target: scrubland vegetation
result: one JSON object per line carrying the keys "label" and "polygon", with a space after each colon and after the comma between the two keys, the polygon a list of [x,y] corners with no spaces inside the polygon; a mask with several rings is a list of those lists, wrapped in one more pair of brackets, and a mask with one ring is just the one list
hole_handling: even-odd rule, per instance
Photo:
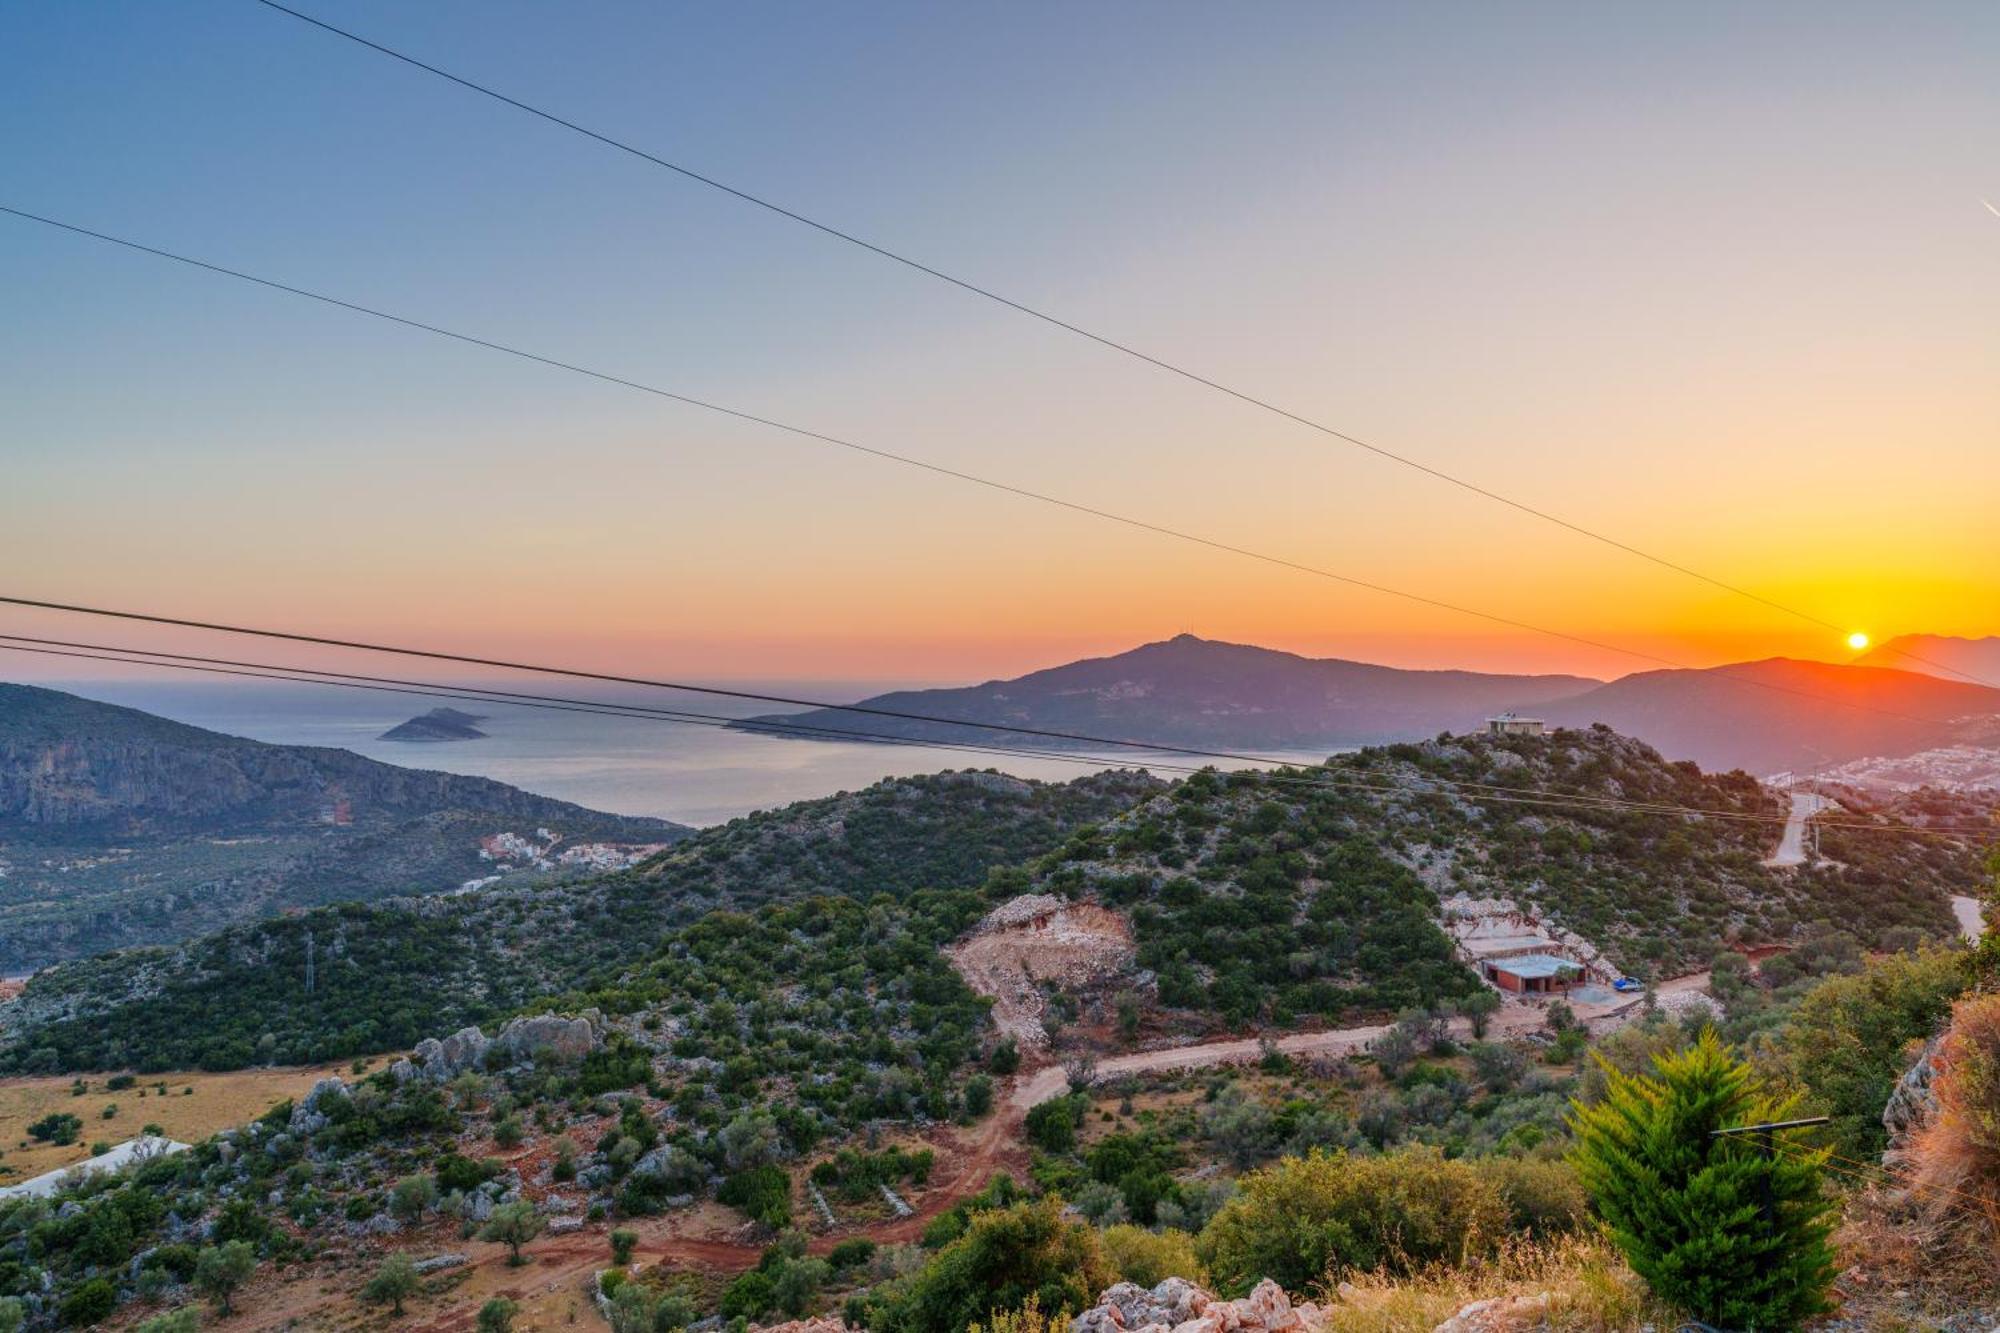
{"label": "scrubland vegetation", "polygon": [[[530,1055],[496,1040],[421,1069],[380,1062],[170,1158],[42,1200],[0,1202],[0,1289],[37,1328],[254,1301],[301,1274],[380,1313],[436,1304],[450,1287],[398,1259],[480,1244],[528,1263],[579,1231],[600,1257],[595,1284],[617,1329],[674,1329],[711,1316],[754,1323],[822,1313],[883,1333],[1023,1328],[1088,1309],[1111,1282],[1190,1278],[1234,1298],[1265,1278],[1318,1305],[1319,1328],[1428,1328],[1470,1298],[1534,1298],[1553,1327],[1628,1327],[1690,1315],[1727,1326],[1788,1327],[1866,1295],[1848,1276],[1883,1270],[1919,1303],[1947,1299],[1910,1255],[1993,1243],[2000,1207],[1994,950],[1947,946],[1895,905],[1820,919],[1807,875],[1767,903],[1742,835],[1660,815],[1544,818],[1441,792],[1393,797],[1246,775],[1203,775],[1077,833],[1035,823],[1038,856],[978,873],[945,855],[961,884],[864,891],[781,895],[759,907],[696,912],[649,935],[645,952],[527,1008],[594,1015],[590,1048]],[[1597,922],[1632,958],[1707,963],[1720,1012],[1642,1013],[1620,1030],[1592,1035],[1559,1003],[1539,1031],[1462,1035],[1483,991],[1433,922],[1440,891],[1525,894],[1539,882],[1565,922]],[[1078,1087],[1026,1109],[1011,1094],[1051,1056],[1003,1039],[942,950],[996,904],[1033,890],[1129,912],[1137,957],[1112,995],[1051,985],[1048,1025]],[[1390,1021],[1364,1055],[1294,1059],[1271,1044],[1247,1066],[1097,1079],[1086,1053],[1162,1028],[1269,1031],[1343,1015]],[[1442,745],[1356,756],[1347,773],[1392,763],[1502,773],[1510,752],[1584,782],[1699,784],[1703,799],[1760,802],[1755,786],[1680,773],[1616,737],[1569,735],[1544,744]],[[753,820],[715,846],[695,838],[660,876],[681,886],[784,875],[773,828]],[[143,1123],[157,1084],[131,1074],[116,1089],[98,1080],[47,1136],[89,1140],[111,1102],[122,1137]],[[1891,1142],[1882,1115],[1902,1074],[1928,1050],[1936,1108]],[[570,901],[571,919],[596,922],[571,949],[595,968],[636,880],[617,875],[605,898]],[[1710,1130],[1810,1112],[1833,1118],[1770,1155]],[[695,1238],[744,1255],[741,1273],[676,1258],[670,1220],[715,1214]],[[552,908],[540,897],[487,912],[497,951]],[[1598,876],[1628,876],[1617,912],[1600,912]],[[1672,930],[1673,911],[1713,895],[1722,908]],[[1778,935],[1756,961],[1722,946]],[[969,1170],[979,1141],[1003,1171]],[[1018,832],[1017,804],[987,811]]]}

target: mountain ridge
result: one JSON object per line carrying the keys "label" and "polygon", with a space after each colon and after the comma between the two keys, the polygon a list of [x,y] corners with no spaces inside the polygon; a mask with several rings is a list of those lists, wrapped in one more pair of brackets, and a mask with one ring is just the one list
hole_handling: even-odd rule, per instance
{"label": "mountain ridge", "polygon": [[1896,636],[1858,658],[1857,665],[1886,666],[1945,679],[1980,684],[2000,683],[2000,635],[1976,638],[1919,633]]}
{"label": "mountain ridge", "polygon": [[[1091,733],[1170,746],[1223,746],[1313,750],[1406,739],[1477,726],[1488,714],[1580,693],[1602,683],[1586,677],[1562,675],[1509,675],[1453,669],[1413,670],[1336,658],[1320,658],[1184,634],[1117,653],[963,687],[891,692],[860,701],[868,713],[829,709],[752,717],[731,725],[738,730],[778,735],[802,726],[822,733],[863,731],[894,741],[985,741],[1062,746],[1062,738],[1039,738],[983,727],[981,723]],[[883,712],[922,714],[945,722],[883,716]]]}
{"label": "mountain ridge", "polygon": [[1805,771],[1862,757],[1907,755],[1949,743],[2000,737],[2000,691],[1903,670],[1778,657],[1705,669],[1671,669],[1634,673],[1575,698],[1553,702],[1541,710],[1551,724],[1578,726],[1600,723],[1643,739],[1674,758],[1690,759],[1709,769],[1744,768],[1754,772]]}
{"label": "mountain ridge", "polygon": [[603,813],[487,779],[386,764],[341,749],[267,744],[40,687],[0,684],[0,922],[0,969],[15,970],[119,946],[166,943],[247,917],[330,901],[448,890],[506,868],[483,843],[494,834],[549,829],[562,842],[586,841],[644,847],[673,843],[693,831],[668,821]]}

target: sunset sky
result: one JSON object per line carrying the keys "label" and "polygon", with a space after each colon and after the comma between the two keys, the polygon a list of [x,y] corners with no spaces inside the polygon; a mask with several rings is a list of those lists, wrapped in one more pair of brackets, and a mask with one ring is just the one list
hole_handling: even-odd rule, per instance
{"label": "sunset sky", "polygon": [[[651,5],[298,1],[341,24],[1371,441],[1874,637],[2000,632],[2000,215],[2000,6],[1320,5]],[[1002,675],[1185,632],[1394,664],[1621,673],[1656,663],[1516,631],[969,487],[0,217],[0,580],[6,592],[596,666],[730,677],[949,681]],[[1697,665],[1780,654],[1844,659],[1840,637],[1524,517],[937,283],[242,1],[10,5],[0,12],[0,202],[924,459],[1511,618]],[[0,609],[0,631],[169,640]],[[0,654],[0,680],[66,674]]]}

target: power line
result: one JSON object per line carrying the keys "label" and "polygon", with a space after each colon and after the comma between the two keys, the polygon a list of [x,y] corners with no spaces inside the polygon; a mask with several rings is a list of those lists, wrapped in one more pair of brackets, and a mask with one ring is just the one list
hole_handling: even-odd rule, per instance
{"label": "power line", "polygon": [[[617,138],[273,0],[257,0],[265,7],[706,187],[1175,376],[1364,451],[1382,459],[1698,581],[1836,633],[1844,633],[1844,628],[1822,617],[1729,582],[1344,431],[1109,336],[1101,334],[942,269]],[[1886,650],[1989,687],[2000,688],[2000,684],[1891,645]]]}
{"label": "power line", "polygon": [[[728,728],[747,719],[639,704],[604,701],[239,660],[205,655],[0,633],[0,649],[57,656],[419,696]],[[1653,802],[1469,782],[1424,775],[1425,787],[1406,782],[1373,782],[1300,766],[1280,757],[1191,749],[1109,738],[1077,736],[1096,744],[1142,748],[1152,753],[1125,757],[1148,769],[1193,775],[1204,768],[1157,760],[1160,753],[1202,756],[1291,771],[1259,773],[1259,780],[1279,784],[1350,788],[1388,794],[1429,795],[1442,788],[1476,801],[1777,824],[1788,822],[1786,816]],[[1121,761],[1103,756],[970,741],[915,741],[895,734],[758,719],[755,729],[820,739],[881,742],[1017,758],[1043,759],[1113,768]],[[1944,836],[1991,834],[1994,829],[1886,824],[1834,823],[1829,826],[1861,831]],[[783,703],[783,697],[730,691],[731,696]],[[981,723],[953,722],[972,729],[988,729]]]}
{"label": "power line", "polygon": [[[1676,660],[1378,583],[1214,538],[869,445],[457,331],[2,204],[1,213],[91,239],[477,347],[662,398],[827,445],[1083,515],[1456,614],[1680,670],[1701,670]],[[1711,667],[1711,676],[1840,707],[1939,726],[1952,725],[1945,719],[1923,717],[1837,698]]]}
{"label": "power line", "polygon": [[[741,727],[748,719],[635,704],[583,700],[482,687],[348,673],[123,646],[0,634],[0,649],[69,657],[413,695],[673,722]],[[1071,751],[1002,746],[989,742],[914,739],[893,734],[759,718],[751,730],[810,736],[815,739],[874,742],[1111,767],[1127,759],[1145,768],[1191,775],[1204,771],[1201,767],[1159,761],[1157,754],[1205,755],[1261,768],[1304,768],[1281,757],[1185,749],[1142,742],[1095,738],[1104,745],[1138,747],[1147,752],[1114,758]],[[1785,817],[1726,810],[1477,783],[1427,776],[1423,779],[1435,788],[1470,794],[1474,800],[1783,824]],[[1432,794],[1429,789],[1407,783],[1366,781],[1315,771],[1305,785],[1347,787],[1392,794]],[[1288,774],[1264,773],[1264,781],[1294,782]],[[1858,829],[1901,831],[1874,825],[1854,825]],[[963,722],[955,724],[982,731],[984,724]]]}

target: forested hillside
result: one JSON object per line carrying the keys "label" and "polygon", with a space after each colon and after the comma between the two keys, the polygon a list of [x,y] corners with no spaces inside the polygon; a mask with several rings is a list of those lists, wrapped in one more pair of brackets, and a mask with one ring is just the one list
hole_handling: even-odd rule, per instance
{"label": "forested hillside", "polygon": [[[1310,769],[1199,775],[1172,786],[1127,772],[1050,786],[980,772],[904,780],[744,818],[685,841],[634,871],[530,889],[334,908],[232,929],[177,949],[133,951],[51,968],[5,1009],[10,1069],[232,1067],[260,1061],[301,1062],[394,1048],[457,1025],[506,1015],[538,998],[609,984],[703,914],[826,895],[897,901],[922,888],[982,888],[987,905],[1033,890],[1092,900],[1128,915],[1137,950],[1134,986],[1184,1024],[1293,1026],[1452,998],[1473,984],[1437,926],[1441,898],[1506,897],[1587,938],[1626,971],[1664,977],[1698,969],[1724,946],[1781,941],[1832,920],[1869,944],[1953,931],[1946,895],[1977,882],[1977,852],[1962,839],[1889,837],[1829,828],[1825,845],[1840,861],[1778,871],[1762,864],[1777,840],[1781,798],[1743,774],[1708,775],[1603,728],[1531,738],[1457,738],[1364,751]],[[1606,798],[1760,817],[1750,820],[1646,812],[1600,804]],[[1892,819],[1856,808],[1852,819]]]}
{"label": "forested hillside", "polygon": [[1860,842],[1844,864],[1775,871],[1762,863],[1779,837],[1774,822],[1652,813],[1590,803],[1607,798],[1774,819],[1786,808],[1778,796],[1741,773],[1709,775],[1601,727],[1537,737],[1462,737],[1362,751],[1312,769],[1201,775],[1074,839],[1013,880],[1012,888],[1091,898],[1130,913],[1140,973],[1178,1029],[1205,1022],[1286,1026],[1451,999],[1472,984],[1435,924],[1443,897],[1508,898],[1589,939],[1626,971],[1664,977],[1698,969],[1722,946],[1778,941],[1828,918],[1871,943],[1898,928],[1944,937],[1953,930],[1945,893],[1977,881],[1977,854],[1963,841],[1844,833]]}
{"label": "forested hillside", "polygon": [[864,897],[979,884],[991,869],[1033,858],[1163,786],[1142,774],[1106,773],[1062,784],[1035,783],[982,771],[899,780],[741,818],[692,838],[633,871],[564,883],[377,904],[348,904],[228,929],[177,948],[134,950],[61,965],[35,976],[23,998],[0,1009],[9,1037],[4,1059],[14,1068],[237,1066],[262,1061],[306,1062],[408,1045],[426,1035],[513,1011],[533,998],[604,981],[650,954],[670,932],[709,911],[822,894]]}
{"label": "forested hillside", "polygon": [[[693,831],[668,821],[606,814],[492,781],[380,763],[344,750],[259,743],[46,689],[0,684],[0,972],[10,973],[124,946],[174,943],[236,922],[295,907],[451,890],[502,869],[483,854],[483,840],[502,833],[555,835],[552,849],[589,842],[644,849],[673,842]],[[510,872],[528,880],[543,872],[525,865]]]}

